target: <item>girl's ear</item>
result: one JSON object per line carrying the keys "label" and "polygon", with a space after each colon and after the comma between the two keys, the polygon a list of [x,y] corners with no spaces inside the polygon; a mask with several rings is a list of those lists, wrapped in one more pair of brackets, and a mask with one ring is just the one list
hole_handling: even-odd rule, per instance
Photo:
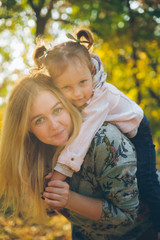
{"label": "girl's ear", "polygon": [[91,73],[92,76],[93,78],[96,73],[96,69],[95,65],[92,65],[92,68]]}

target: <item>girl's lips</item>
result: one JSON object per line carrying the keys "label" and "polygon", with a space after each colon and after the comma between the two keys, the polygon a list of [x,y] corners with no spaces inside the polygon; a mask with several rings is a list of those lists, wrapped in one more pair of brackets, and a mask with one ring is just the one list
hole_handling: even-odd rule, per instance
{"label": "girl's lips", "polygon": [[78,102],[84,100],[84,98],[79,98],[81,99],[76,99],[72,101]]}
{"label": "girl's lips", "polygon": [[72,103],[76,105],[79,104],[77,105],[81,104],[85,104],[83,103],[87,101],[83,100],[85,99],[83,98],[79,99],[76,99],[71,102],[74,102]]}

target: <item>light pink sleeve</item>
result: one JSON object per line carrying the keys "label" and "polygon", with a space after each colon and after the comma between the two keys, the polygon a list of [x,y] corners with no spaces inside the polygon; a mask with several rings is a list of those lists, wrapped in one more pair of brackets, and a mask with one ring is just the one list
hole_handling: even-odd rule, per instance
{"label": "light pink sleeve", "polygon": [[82,116],[83,122],[79,134],[73,142],[69,147],[64,149],[60,155],[57,162],[66,165],[74,171],[79,171],[92,140],[94,136],[105,120],[106,121],[110,122],[118,126],[117,127],[123,132],[126,133],[131,132],[136,129],[139,125],[143,117],[143,112],[141,108],[134,102],[112,85],[107,83],[106,82],[103,86],[95,90],[94,94],[90,101],[88,105],[82,112]]}

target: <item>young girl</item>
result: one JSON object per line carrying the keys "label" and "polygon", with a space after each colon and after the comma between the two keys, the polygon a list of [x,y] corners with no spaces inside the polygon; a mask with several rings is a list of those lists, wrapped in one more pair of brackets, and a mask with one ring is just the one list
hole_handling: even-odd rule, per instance
{"label": "young girl", "polygon": [[81,30],[76,33],[76,38],[69,34],[67,35],[74,41],[70,41],[59,44],[48,50],[44,45],[40,46],[37,46],[33,54],[34,61],[38,69],[45,67],[54,80],[54,83],[61,91],[71,103],[81,110],[83,122],[79,135],[77,137],[71,145],[63,150],[58,159],[52,179],[63,179],[67,176],[71,177],[74,171],[79,171],[82,163],[92,139],[95,134],[104,121],[104,120],[116,125],[123,133],[127,134],[135,145],[138,157],[137,166],[137,175],[140,192],[142,196],[148,203],[151,209],[153,221],[158,232],[160,231],[160,187],[157,178],[156,171],[155,148],[152,139],[149,123],[140,107],[134,102],[112,85],[106,82],[106,74],[104,73],[101,61],[97,55],[90,54],[88,50],[93,46],[93,38],[91,33],[87,30]]}

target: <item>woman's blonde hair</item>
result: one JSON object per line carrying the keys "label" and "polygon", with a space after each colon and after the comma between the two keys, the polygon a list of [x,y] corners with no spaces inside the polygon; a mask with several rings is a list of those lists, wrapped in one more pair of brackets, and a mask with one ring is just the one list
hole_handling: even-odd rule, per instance
{"label": "woman's blonde hair", "polygon": [[[91,72],[92,70],[91,53],[90,55],[89,50],[93,45],[94,41],[92,35],[90,31],[85,29],[80,29],[75,35],[75,39],[77,39],[77,41],[67,41],[56,45],[50,49],[48,51],[44,44],[36,47],[33,53],[33,59],[35,64],[38,69],[46,68],[53,80],[64,72],[68,65],[69,64],[78,59],[81,63],[86,64],[88,64],[87,65]],[[87,44],[83,44],[84,41],[80,41],[82,40],[86,40]]]}
{"label": "woman's blonde hair", "polygon": [[39,141],[29,130],[29,118],[31,106],[35,98],[39,93],[41,91],[49,91],[55,95],[69,112],[71,116],[73,124],[73,128],[71,136],[68,142],[69,145],[77,135],[79,131],[81,123],[81,116],[77,109],[68,101],[64,97],[59,90],[54,87],[50,77],[42,73],[38,73],[23,77],[23,78],[17,82],[10,95],[3,120],[0,143],[0,196],[3,201],[3,205],[5,210],[8,206],[12,206],[13,212],[24,214],[24,216],[32,216],[41,219],[45,214],[45,209],[46,207],[42,199],[40,194],[43,190],[44,186],[44,175],[53,169],[54,163],[52,161],[53,155],[54,153],[56,157],[64,146],[60,146],[60,148],[56,149],[52,146],[47,145]]}

